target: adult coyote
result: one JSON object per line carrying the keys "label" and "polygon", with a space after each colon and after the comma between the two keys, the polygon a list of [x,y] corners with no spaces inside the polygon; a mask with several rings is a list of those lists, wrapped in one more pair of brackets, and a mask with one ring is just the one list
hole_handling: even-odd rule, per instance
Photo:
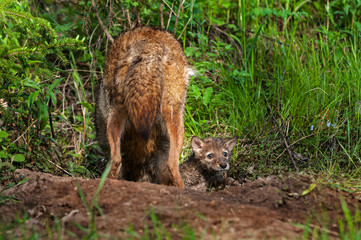
{"label": "adult coyote", "polygon": [[100,86],[96,104],[96,111],[95,116],[98,141],[106,153],[110,154],[111,168],[109,177],[137,181],[145,179],[155,183],[178,186],[184,188],[179,171],[179,155],[184,141],[184,124],[183,116],[189,79],[193,72],[182,50],[181,46],[174,36],[167,31],[146,27],[141,27],[124,33],[117,38],[107,55],[105,67],[105,76]]}

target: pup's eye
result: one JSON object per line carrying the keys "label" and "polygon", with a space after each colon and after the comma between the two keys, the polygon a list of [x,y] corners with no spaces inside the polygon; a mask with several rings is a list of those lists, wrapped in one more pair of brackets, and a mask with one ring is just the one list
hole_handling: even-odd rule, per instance
{"label": "pup's eye", "polygon": [[226,157],[229,155],[227,154],[229,153],[225,152],[222,154]]}
{"label": "pup's eye", "polygon": [[210,159],[211,159],[215,156],[213,154],[209,154],[206,156]]}

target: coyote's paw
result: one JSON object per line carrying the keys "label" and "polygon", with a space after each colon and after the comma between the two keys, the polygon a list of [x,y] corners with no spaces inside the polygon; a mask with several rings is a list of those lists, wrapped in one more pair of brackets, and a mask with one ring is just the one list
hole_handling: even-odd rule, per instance
{"label": "coyote's paw", "polygon": [[121,162],[121,158],[120,161],[111,161],[115,163],[113,164],[112,164],[108,177],[108,178],[113,179],[118,179],[119,173],[122,165]]}
{"label": "coyote's paw", "polygon": [[236,180],[230,177],[228,177],[224,180],[224,184],[226,185],[235,186],[240,186],[241,184]]}

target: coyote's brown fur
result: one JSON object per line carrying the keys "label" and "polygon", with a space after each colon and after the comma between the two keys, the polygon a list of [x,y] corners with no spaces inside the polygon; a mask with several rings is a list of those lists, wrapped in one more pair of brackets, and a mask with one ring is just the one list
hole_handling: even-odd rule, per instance
{"label": "coyote's brown fur", "polygon": [[212,137],[201,139],[195,136],[191,140],[192,153],[184,163],[180,165],[180,170],[183,181],[185,187],[203,191],[209,190],[213,188],[222,188],[226,185],[235,185],[237,182],[233,179],[227,176],[227,172],[230,168],[229,162],[229,158],[233,149],[237,142],[238,138],[236,137],[229,139],[212,138]]}
{"label": "coyote's brown fur", "polygon": [[121,34],[111,47],[106,59],[104,80],[101,82],[96,104],[96,121],[97,135],[100,144],[106,153],[110,153],[111,168],[109,177],[137,181],[147,178],[152,182],[183,187],[182,180],[179,171],[179,155],[184,141],[184,124],[183,115],[189,78],[193,73],[179,43],[172,34],[166,31],[147,27],[141,27]]}

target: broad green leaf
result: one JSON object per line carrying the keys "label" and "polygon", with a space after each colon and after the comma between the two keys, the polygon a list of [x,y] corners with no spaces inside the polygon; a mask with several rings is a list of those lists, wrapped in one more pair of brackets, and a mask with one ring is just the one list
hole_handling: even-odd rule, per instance
{"label": "broad green leaf", "polygon": [[197,100],[201,95],[201,94],[200,90],[198,86],[193,84],[191,87],[194,94],[195,94]]}
{"label": "broad green leaf", "polygon": [[8,154],[4,151],[0,151],[0,158],[7,158],[8,156]]}
{"label": "broad green leaf", "polygon": [[43,130],[47,124],[48,122],[49,117],[48,112],[48,108],[46,104],[39,103],[38,105],[39,109],[39,113],[38,117],[40,124],[40,130]]}
{"label": "broad green leaf", "polygon": [[193,55],[195,52],[196,51],[195,48],[191,47],[186,47],[188,48],[185,48],[184,52],[187,57],[189,57],[193,56]]}
{"label": "broad green leaf", "polygon": [[21,154],[15,154],[13,157],[13,161],[15,162],[19,162],[20,163],[25,161],[25,157]]}
{"label": "broad green leaf", "polygon": [[32,88],[38,90],[40,90],[40,85],[37,83],[28,78],[25,78],[23,82],[24,86]]}
{"label": "broad green leaf", "polygon": [[51,101],[54,107],[56,108],[57,104],[57,100],[56,97],[53,92],[49,92],[49,95],[51,99]]}
{"label": "broad green leaf", "polygon": [[3,138],[4,138],[8,137],[8,133],[4,131],[0,131],[0,139]]}
{"label": "broad green leaf", "polygon": [[63,79],[64,78],[59,78],[55,80],[50,86],[48,90],[48,91],[52,91],[54,88],[58,87]]}
{"label": "broad green leaf", "polygon": [[209,104],[211,97],[213,93],[213,88],[209,87],[205,90],[203,98],[203,103],[206,107]]}
{"label": "broad green leaf", "polygon": [[76,166],[75,169],[76,172],[81,173],[85,173],[86,172],[86,168],[83,166]]}
{"label": "broad green leaf", "polygon": [[82,125],[72,125],[74,129],[75,130],[80,133],[83,133],[84,131],[84,126]]}
{"label": "broad green leaf", "polygon": [[90,103],[86,102],[77,102],[80,104],[85,107],[91,112],[93,113],[94,112],[94,108],[93,107]]}
{"label": "broad green leaf", "polygon": [[37,90],[37,91],[30,93],[28,100],[28,105],[30,108],[30,105],[36,101],[38,94],[39,96],[40,90]]}

